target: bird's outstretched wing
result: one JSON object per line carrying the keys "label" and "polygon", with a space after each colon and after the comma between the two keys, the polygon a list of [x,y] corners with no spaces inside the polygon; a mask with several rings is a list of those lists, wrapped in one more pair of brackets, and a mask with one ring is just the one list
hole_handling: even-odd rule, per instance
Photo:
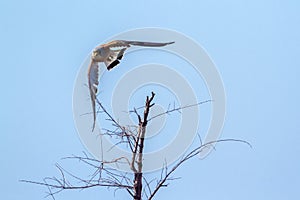
{"label": "bird's outstretched wing", "polygon": [[150,42],[138,41],[120,40],[116,40],[112,41],[101,46],[106,47],[112,48],[115,47],[130,47],[130,45],[138,46],[153,47],[160,47],[175,43],[174,41],[172,42],[167,42],[163,43],[157,42]]}
{"label": "bird's outstretched wing", "polygon": [[98,82],[99,74],[99,68],[98,63],[91,60],[90,65],[88,69],[88,83],[90,94],[91,101],[92,105],[93,117],[93,126],[92,131],[94,131],[96,120],[96,93],[97,95],[99,80]]}
{"label": "bird's outstretched wing", "polygon": [[160,47],[164,46],[175,43],[173,42],[168,42],[164,43],[152,42],[134,41],[120,40],[115,40],[101,46],[102,48],[106,48],[110,51],[109,52],[105,61],[104,61],[106,66],[108,70],[110,70],[119,64],[121,59],[122,59],[125,52],[131,45],[135,46],[154,47]]}
{"label": "bird's outstretched wing", "polygon": [[123,41],[129,44],[130,45],[138,46],[153,47],[160,47],[168,45],[175,43],[173,42],[160,43],[156,42],[150,42],[134,41]]}

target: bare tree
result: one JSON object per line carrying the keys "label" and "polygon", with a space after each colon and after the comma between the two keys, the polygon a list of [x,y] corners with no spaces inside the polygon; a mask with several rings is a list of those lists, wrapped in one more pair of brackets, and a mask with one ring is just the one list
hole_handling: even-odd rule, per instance
{"label": "bare tree", "polygon": [[[101,112],[105,113],[109,120],[115,128],[114,130],[106,130],[105,135],[114,136],[118,138],[117,145],[125,144],[130,150],[132,154],[131,160],[125,157],[118,157],[110,161],[99,160],[92,157],[85,153],[83,156],[74,156],[63,158],[66,159],[73,159],[78,160],[85,164],[86,167],[90,167],[91,175],[87,178],[83,178],[82,175],[77,175],[65,169],[57,163],[56,167],[60,173],[60,177],[47,177],[41,182],[26,180],[20,180],[23,182],[36,184],[48,187],[48,196],[51,196],[55,200],[54,195],[64,190],[80,190],[95,187],[103,187],[114,188],[118,190],[122,189],[127,191],[130,196],[135,200],[140,200],[144,198],[151,200],[161,188],[168,186],[169,181],[174,180],[172,176],[176,169],[184,163],[197,155],[206,148],[219,142],[227,142],[229,141],[245,143],[251,147],[249,143],[243,140],[229,139],[224,139],[213,141],[203,144],[200,137],[200,142],[199,146],[185,154],[169,169],[166,162],[162,168],[160,175],[157,179],[149,180],[143,174],[143,162],[144,140],[146,132],[146,128],[149,121],[159,116],[181,110],[189,107],[196,106],[208,102],[210,100],[183,107],[174,107],[149,119],[149,114],[151,109],[154,105],[153,100],[156,94],[152,92],[151,96],[147,96],[143,107],[143,115],[139,114],[138,109],[133,109],[131,112],[135,113],[138,119],[138,126],[133,131],[131,126],[123,126],[117,122],[104,107],[97,98],[97,102],[101,108]],[[110,164],[122,164],[129,164],[132,173],[127,173],[110,167]]]}

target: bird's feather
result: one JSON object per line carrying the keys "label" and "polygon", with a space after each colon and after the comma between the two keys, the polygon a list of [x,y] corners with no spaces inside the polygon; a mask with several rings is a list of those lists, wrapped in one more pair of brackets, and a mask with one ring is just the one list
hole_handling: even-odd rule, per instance
{"label": "bird's feather", "polygon": [[121,48],[123,49],[111,51],[110,56],[105,60],[105,64],[108,70],[112,69],[113,68],[119,64],[121,59],[122,59],[125,52],[127,48]]}
{"label": "bird's feather", "polygon": [[99,80],[98,82],[99,74],[99,67],[97,62],[95,62],[92,60],[88,69],[88,84],[90,93],[91,103],[92,103],[93,119],[94,120],[93,123],[92,131],[94,130],[96,121],[96,95],[98,90]]}

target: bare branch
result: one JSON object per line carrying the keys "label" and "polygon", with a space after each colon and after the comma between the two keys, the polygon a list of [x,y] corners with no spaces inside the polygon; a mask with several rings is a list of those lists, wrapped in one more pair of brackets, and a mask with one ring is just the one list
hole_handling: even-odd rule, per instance
{"label": "bare branch", "polygon": [[239,142],[244,143],[251,147],[252,148],[251,144],[248,142],[243,140],[233,139],[223,139],[219,140],[213,141],[203,144],[202,146],[202,144],[198,147],[189,152],[187,155],[183,156],[173,168],[168,172],[166,167],[165,170],[166,173],[164,177],[161,176],[161,178],[156,187],[148,199],[149,200],[151,200],[155,195],[158,191],[158,190],[167,185],[164,185],[167,180],[169,180],[171,174],[180,166],[188,160],[194,157],[200,153],[203,149],[210,145],[221,142]]}
{"label": "bare branch", "polygon": [[113,124],[114,124],[119,128],[120,128],[122,131],[124,127],[119,124],[110,114],[104,107],[100,101],[99,101],[97,97],[96,100],[99,105],[103,111],[109,118],[109,120],[113,122]]}
{"label": "bare branch", "polygon": [[193,107],[198,106],[202,104],[209,103],[207,102],[211,102],[214,100],[208,100],[204,101],[197,103],[185,106],[175,107],[175,103],[172,109],[170,109],[170,104],[168,107],[167,111],[160,113],[150,118],[148,121],[150,121],[154,119],[163,115],[169,114],[176,111],[182,111],[184,109]]}

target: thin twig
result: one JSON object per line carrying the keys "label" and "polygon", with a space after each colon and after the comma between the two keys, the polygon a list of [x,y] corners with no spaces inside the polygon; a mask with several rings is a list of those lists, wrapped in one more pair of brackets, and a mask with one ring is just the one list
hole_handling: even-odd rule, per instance
{"label": "thin twig", "polygon": [[186,106],[180,107],[175,107],[175,104],[174,106],[171,110],[170,108],[170,104],[168,107],[167,111],[160,113],[150,118],[148,121],[150,121],[154,119],[163,115],[169,114],[176,111],[180,111],[184,109],[193,107],[198,106],[205,103],[211,102],[214,100],[205,100],[207,101],[198,102],[200,103],[191,104]]}

